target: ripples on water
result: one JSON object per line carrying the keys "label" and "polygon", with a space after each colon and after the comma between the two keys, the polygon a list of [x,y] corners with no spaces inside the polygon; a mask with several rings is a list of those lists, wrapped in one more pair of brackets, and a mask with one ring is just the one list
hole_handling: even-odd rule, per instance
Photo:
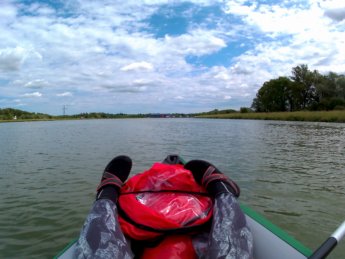
{"label": "ripples on water", "polygon": [[[99,120],[40,122],[0,124],[0,197],[1,201],[0,228],[0,258],[37,258],[52,257],[70,241],[78,236],[79,231],[94,199],[95,189],[99,181],[102,170],[112,157],[119,154],[129,154],[134,160],[133,173],[139,172],[171,153],[181,154],[186,160],[195,159],[205,159],[215,164],[239,183],[242,189],[241,200],[262,214],[313,249],[327,237],[345,217],[345,124],[285,122],[190,119],[130,119],[128,120]],[[334,258],[345,257],[345,246],[343,243],[334,254]]]}

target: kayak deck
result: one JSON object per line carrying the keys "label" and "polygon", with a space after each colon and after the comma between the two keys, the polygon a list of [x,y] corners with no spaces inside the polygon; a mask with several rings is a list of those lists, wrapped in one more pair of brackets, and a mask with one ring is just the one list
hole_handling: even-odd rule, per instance
{"label": "kayak deck", "polygon": [[[292,258],[297,259],[304,259],[311,255],[312,251],[272,223],[245,205],[241,205],[241,209],[245,212],[247,222],[253,234],[254,240],[254,258],[259,259],[274,259],[278,258],[283,259],[288,259]],[[65,259],[70,259],[74,258],[74,252],[77,240],[74,240],[58,255],[54,258]]]}

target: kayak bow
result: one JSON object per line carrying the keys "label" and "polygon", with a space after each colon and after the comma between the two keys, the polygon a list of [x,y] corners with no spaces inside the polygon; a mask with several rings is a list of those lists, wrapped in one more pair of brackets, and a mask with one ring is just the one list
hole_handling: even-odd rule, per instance
{"label": "kayak bow", "polygon": [[[283,259],[304,259],[308,258],[313,259],[325,258],[329,254],[345,235],[345,220],[341,225],[313,254],[311,250],[265,218],[241,203],[241,208],[245,214],[247,222],[253,234],[254,240],[254,258],[259,259],[274,259],[278,258]],[[74,258],[74,252],[77,240],[74,240],[61,252],[54,258],[65,259],[69,259]],[[185,161],[177,155],[170,155],[162,162],[169,164],[185,164]]]}

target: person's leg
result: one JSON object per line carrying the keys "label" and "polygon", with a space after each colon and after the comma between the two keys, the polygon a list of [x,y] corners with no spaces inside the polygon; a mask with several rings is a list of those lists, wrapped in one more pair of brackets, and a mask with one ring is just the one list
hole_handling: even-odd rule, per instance
{"label": "person's leg", "polygon": [[212,225],[208,240],[208,245],[207,258],[253,258],[253,237],[251,231],[247,225],[244,213],[241,210],[235,196],[230,193],[223,193],[215,198],[215,200]]}
{"label": "person's leg", "polygon": [[117,217],[117,209],[115,204],[111,200],[105,199],[99,199],[94,204],[84,224],[77,242],[75,253],[76,258],[133,258],[133,255],[129,245],[122,232]]}
{"label": "person's leg", "polygon": [[192,172],[195,179],[198,183],[203,185],[214,199],[213,217],[211,230],[207,237],[203,236],[196,237],[198,243],[196,251],[200,258],[253,258],[253,237],[247,225],[244,213],[242,212],[236,199],[240,195],[240,190],[236,183],[229,179],[211,164],[205,161],[199,160],[195,160],[187,163],[184,167]]}
{"label": "person's leg", "polygon": [[84,224],[76,245],[75,256],[77,258],[133,258],[133,254],[128,243],[121,230],[117,217],[117,209],[116,204],[119,190],[123,183],[128,177],[132,164],[130,158],[125,156],[118,156],[109,163],[105,169],[99,186],[97,189],[96,201],[93,206]]}

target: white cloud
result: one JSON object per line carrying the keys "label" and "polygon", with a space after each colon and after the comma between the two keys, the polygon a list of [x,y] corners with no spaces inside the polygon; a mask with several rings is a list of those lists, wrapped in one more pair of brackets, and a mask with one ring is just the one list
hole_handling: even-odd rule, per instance
{"label": "white cloud", "polygon": [[49,83],[44,79],[36,79],[32,81],[30,81],[24,85],[25,87],[34,89],[38,89],[43,88],[49,86]]}
{"label": "white cloud", "polygon": [[255,10],[256,6],[255,2],[251,5],[245,5],[245,1],[240,0],[236,0],[234,1],[227,1],[224,8],[225,13],[229,13],[239,15],[247,15],[251,13]]}
{"label": "white cloud", "polygon": [[144,70],[151,71],[153,70],[153,65],[147,62],[143,61],[141,62],[137,62],[129,64],[125,66],[120,69],[122,71]]}
{"label": "white cloud", "polygon": [[4,4],[2,1],[0,11],[0,22],[3,24],[10,22],[14,20],[17,14],[17,10],[14,6],[10,4],[5,2]]}
{"label": "white cloud", "polygon": [[[287,7],[272,3],[271,5],[261,5],[257,6],[254,2],[250,7],[242,4],[243,3],[229,2],[227,12],[241,17],[248,25],[256,27],[265,33],[269,33],[274,37],[283,34],[294,34],[305,33],[316,28],[324,27],[326,25],[324,20],[320,19],[323,15],[323,10],[315,5],[311,5],[308,9],[300,7]],[[242,11],[243,9],[247,11]]]}
{"label": "white cloud", "polygon": [[[148,110],[154,102],[158,108],[185,109],[184,100],[189,100],[189,107],[215,107],[219,102],[229,104],[244,102],[241,106],[248,106],[256,92],[263,82],[277,76],[289,74],[292,67],[305,62],[312,69],[318,69],[323,72],[333,71],[341,73],[345,71],[343,58],[345,54],[345,23],[343,19],[343,1],[278,1],[269,5],[243,0],[225,1],[201,0],[190,1],[198,5],[187,10],[189,23],[182,34],[167,33],[158,38],[155,34],[157,27],[150,27],[149,21],[152,14],[162,14],[162,3],[165,11],[180,15],[174,8],[179,4],[166,0],[142,1],[120,1],[116,5],[111,1],[90,1],[68,2],[68,13],[63,13],[63,9],[56,10],[46,4],[35,3],[30,5],[9,3],[0,7],[0,28],[2,39],[0,43],[0,84],[3,96],[7,98],[32,97],[43,97],[41,92],[27,93],[29,89],[44,89],[44,98],[29,99],[32,106],[48,101],[52,105],[59,106],[60,97],[70,97],[71,102],[80,103],[79,109],[89,109],[107,107],[111,112],[115,99],[118,107],[139,111],[144,107]],[[194,11],[216,3],[223,4],[227,14],[212,14],[200,24],[193,20]],[[201,63],[190,63],[190,56],[197,58]],[[214,55],[221,49],[225,56]],[[173,106],[174,100],[180,104]]]}
{"label": "white cloud", "polygon": [[21,47],[16,47],[14,48],[8,48],[0,49],[0,70],[7,71],[14,71],[19,70],[19,69],[23,62],[25,58],[27,53],[25,49]]}
{"label": "white cloud", "polygon": [[318,1],[317,4],[324,10],[324,14],[328,17],[338,22],[343,21],[345,18],[345,2],[342,0],[329,0],[327,1]]}
{"label": "white cloud", "polygon": [[325,11],[325,15],[334,20],[339,21],[343,21],[345,18],[345,7],[338,9],[328,9]]}
{"label": "white cloud", "polygon": [[152,79],[144,79],[140,78],[142,79],[136,79],[132,81],[132,84],[138,86],[156,86],[159,81],[155,81]]}
{"label": "white cloud", "polygon": [[216,33],[212,31],[201,30],[199,29],[186,34],[179,36],[173,37],[166,35],[165,38],[165,42],[167,45],[167,50],[173,51],[180,54],[185,55],[192,55],[199,56],[216,52],[222,48],[226,47],[226,44],[224,40],[214,35]]}
{"label": "white cloud", "polygon": [[316,2],[321,8],[326,10],[329,9],[337,9],[341,8],[340,9],[345,6],[345,4],[343,0],[328,0],[324,1],[316,1]]}
{"label": "white cloud", "polygon": [[42,95],[42,93],[38,92],[35,92],[31,93],[26,93],[22,95],[22,97],[31,98],[37,97],[41,97]]}
{"label": "white cloud", "polygon": [[[326,1],[320,2],[310,1],[310,3],[297,2],[292,6],[290,2],[288,7],[280,3],[268,5],[263,5],[253,4],[250,8],[246,8],[247,12],[240,12],[235,9],[228,8],[228,12],[239,16],[249,27],[257,30],[257,34],[262,34],[262,37],[254,39],[256,46],[242,55],[237,57],[237,65],[242,64],[241,67],[248,67],[250,71],[254,68],[258,71],[265,69],[273,76],[288,74],[293,66],[303,63],[308,64],[314,69],[318,69],[322,71],[333,69],[334,72],[345,73],[345,67],[340,57],[344,56],[344,43],[345,24],[334,23],[330,20],[325,18],[324,13],[337,5],[337,10],[341,13],[342,8],[345,4],[343,1]],[[235,5],[243,6],[243,1],[234,1]],[[271,38],[269,41],[267,35]]]}
{"label": "white cloud", "polygon": [[219,79],[225,81],[227,81],[231,79],[227,69],[223,67],[215,67],[215,68],[220,71],[218,72],[215,71],[216,74],[214,76],[215,79]]}
{"label": "white cloud", "polygon": [[56,94],[56,96],[61,97],[70,97],[74,95],[70,92],[64,92],[62,93]]}

